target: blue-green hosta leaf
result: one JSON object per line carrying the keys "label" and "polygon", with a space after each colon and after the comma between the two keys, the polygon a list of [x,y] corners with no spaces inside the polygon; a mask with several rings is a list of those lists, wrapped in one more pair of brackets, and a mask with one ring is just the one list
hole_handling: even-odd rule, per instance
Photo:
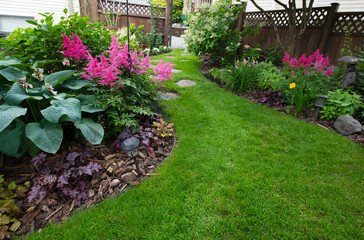
{"label": "blue-green hosta leaf", "polygon": [[21,61],[19,59],[15,58],[4,58],[6,59],[1,59],[0,62],[0,70],[2,67],[16,65],[18,64],[21,64]]}
{"label": "blue-green hosta leaf", "polygon": [[56,72],[49,75],[45,77],[45,83],[47,83],[53,86],[54,87],[66,80],[72,77],[75,71],[71,70],[63,70],[65,71]]}
{"label": "blue-green hosta leaf", "polygon": [[30,99],[42,100],[44,98],[40,96],[30,96],[16,81],[12,86],[7,93],[4,98],[4,102],[8,103],[10,105],[18,105],[24,100],[29,98]]}
{"label": "blue-green hosta leaf", "polygon": [[82,120],[81,113],[81,104],[79,100],[74,98],[68,98],[66,99],[56,100],[52,100],[51,102],[52,106],[49,107],[41,111],[41,112],[44,117],[44,118],[53,123],[58,123],[60,118],[64,115],[68,116],[71,119],[76,122],[80,122]]}
{"label": "blue-green hosta leaf", "polygon": [[99,104],[99,103],[95,96],[91,95],[88,95],[80,94],[76,97],[81,103],[81,111],[91,113],[99,112],[104,110],[103,108],[95,106],[95,105]]}
{"label": "blue-green hosta leaf", "polygon": [[63,137],[63,130],[61,124],[55,123],[51,123],[45,119],[41,119],[40,123],[30,123],[26,126],[25,131],[26,137],[30,139],[37,147],[46,152],[51,153],[56,153],[60,147]]}
{"label": "blue-green hosta leaf", "polygon": [[27,110],[28,109],[16,106],[10,106],[6,104],[2,104],[4,105],[0,105],[0,132],[4,130],[12,121],[18,117],[26,114]]}
{"label": "blue-green hosta leaf", "polygon": [[48,90],[48,88],[43,85],[44,86],[38,87],[34,87],[36,88],[30,89],[28,90],[28,94],[34,96],[49,96],[50,94]]}
{"label": "blue-green hosta leaf", "polygon": [[84,87],[89,87],[96,86],[96,83],[90,81],[84,80],[67,80],[62,83],[63,86],[72,90],[78,90]]}
{"label": "blue-green hosta leaf", "polygon": [[67,96],[67,94],[65,93],[60,93],[56,95],[52,95],[51,98],[58,100],[64,100]]}
{"label": "blue-green hosta leaf", "polygon": [[79,129],[87,140],[92,144],[100,144],[103,138],[104,134],[104,130],[101,124],[97,123],[95,123],[92,119],[86,118],[79,123],[74,123],[74,126]]}
{"label": "blue-green hosta leaf", "polygon": [[17,68],[10,66],[0,70],[0,75],[1,75],[6,79],[9,81],[14,82],[18,82],[19,77],[20,78],[24,78],[25,77],[25,73],[21,70]]}
{"label": "blue-green hosta leaf", "polygon": [[16,157],[20,157],[27,150],[27,146],[23,146],[24,144],[27,145],[26,140],[24,135],[25,125],[24,123],[19,121],[20,122],[17,122],[15,127],[11,125],[10,125],[2,131],[0,133],[0,152],[2,152],[10,156]]}

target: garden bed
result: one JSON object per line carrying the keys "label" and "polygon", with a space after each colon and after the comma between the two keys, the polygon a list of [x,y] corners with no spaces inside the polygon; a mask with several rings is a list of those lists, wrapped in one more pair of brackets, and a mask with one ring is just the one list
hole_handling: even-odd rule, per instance
{"label": "garden bed", "polygon": [[[33,200],[30,204],[28,201],[27,190],[23,191],[16,190],[17,197],[15,202],[20,209],[19,219],[21,225],[15,234],[20,235],[28,234],[37,229],[43,228],[47,226],[51,223],[57,223],[66,219],[75,212],[81,209],[88,208],[100,202],[105,199],[110,198],[122,193],[130,187],[136,185],[148,176],[152,176],[156,168],[163,162],[173,149],[175,142],[174,137],[168,137],[163,140],[167,143],[163,146],[151,141],[150,147],[140,144],[137,160],[142,174],[138,175],[133,159],[127,156],[125,152],[116,148],[112,140],[105,140],[99,145],[93,146],[84,139],[80,138],[76,139],[68,137],[57,154],[49,155],[46,160],[42,165],[46,165],[51,169],[55,168],[57,164],[66,162],[66,157],[70,152],[83,153],[87,153],[85,160],[86,164],[90,162],[98,163],[102,166],[101,170],[91,176],[88,176],[87,186],[87,200],[66,199],[60,189],[47,194],[44,198]],[[35,179],[40,177],[42,171],[31,163],[31,156],[25,155],[18,159],[5,156],[4,169],[0,172],[6,176],[10,176],[17,186],[27,188],[24,184],[28,181],[33,183]]]}
{"label": "garden bed", "polygon": [[[252,90],[243,91],[236,94],[256,103],[267,106],[283,113],[288,114],[294,115],[295,111],[294,108],[287,106],[289,105],[282,104],[282,106],[272,106],[266,103],[262,103],[262,100],[265,95],[264,90],[260,89],[256,89]],[[335,120],[318,119],[315,123],[314,118],[315,108],[312,108],[305,111],[299,116],[296,117],[307,122],[309,122],[331,131],[334,131],[340,134],[334,127]],[[229,90],[227,86],[222,82],[220,80],[213,77],[209,74],[209,70],[213,68],[222,68],[210,63],[204,63],[199,69],[201,73],[208,79],[224,89]],[[364,145],[364,131],[358,134],[353,134],[346,136],[349,140],[356,142],[361,145]]]}

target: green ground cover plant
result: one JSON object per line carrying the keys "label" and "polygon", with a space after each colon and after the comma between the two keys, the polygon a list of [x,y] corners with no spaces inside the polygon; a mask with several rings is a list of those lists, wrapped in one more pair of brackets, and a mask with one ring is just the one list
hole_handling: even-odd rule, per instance
{"label": "green ground cover plant", "polygon": [[[70,219],[61,224],[53,225],[39,232],[33,233],[29,239],[285,239],[363,239],[362,222],[364,206],[363,186],[364,148],[335,133],[302,121],[239,97],[204,78],[198,71],[199,63],[197,57],[181,55],[183,51],[175,50],[170,54],[176,57],[173,61],[184,72],[173,75],[173,80],[165,83],[167,89],[180,92],[181,98],[163,102],[163,109],[175,126],[178,142],[174,152],[157,170],[156,175],[116,198],[108,200],[93,208],[76,214]],[[188,88],[178,87],[175,82],[182,79],[194,80],[198,85]],[[190,59],[187,63],[179,59]],[[160,55],[154,59],[164,59]]]}
{"label": "green ground cover plant", "polygon": [[354,92],[347,90],[339,89],[335,91],[329,91],[327,97],[328,95],[328,98],[322,111],[321,110],[322,116],[320,117],[324,118],[329,119],[335,119],[343,115],[349,115],[353,116],[359,109],[364,107],[361,100],[362,97]]}

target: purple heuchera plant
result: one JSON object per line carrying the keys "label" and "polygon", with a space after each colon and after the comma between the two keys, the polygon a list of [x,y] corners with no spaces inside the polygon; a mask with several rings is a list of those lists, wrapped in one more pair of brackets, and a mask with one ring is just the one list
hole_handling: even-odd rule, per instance
{"label": "purple heuchera plant", "polygon": [[262,103],[266,103],[268,106],[272,107],[272,106],[276,107],[280,107],[284,105],[283,104],[282,102],[284,98],[284,96],[281,92],[277,91],[265,91],[264,93],[265,95],[261,100],[260,102]]}
{"label": "purple heuchera plant", "polygon": [[46,155],[47,157],[46,153],[42,152],[40,153],[31,159],[31,163],[35,166],[41,165],[46,159]]}
{"label": "purple heuchera plant", "polygon": [[[57,163],[53,169],[45,168],[48,171],[42,172],[39,176],[35,178],[33,187],[32,188],[28,195],[28,201],[30,202],[35,199],[44,197],[51,189],[53,187],[53,183],[57,182],[56,188],[60,189],[63,194],[68,197],[72,199],[83,200],[87,200],[87,185],[83,179],[88,176],[92,176],[93,172],[99,172],[103,167],[99,164],[94,162],[90,162],[86,165],[82,165],[85,161],[86,158],[90,156],[90,152],[71,152],[66,155],[66,161],[61,163]],[[35,161],[37,165],[42,164],[45,160],[45,156],[41,155],[42,160],[36,159]],[[49,174],[52,172],[54,174]]]}

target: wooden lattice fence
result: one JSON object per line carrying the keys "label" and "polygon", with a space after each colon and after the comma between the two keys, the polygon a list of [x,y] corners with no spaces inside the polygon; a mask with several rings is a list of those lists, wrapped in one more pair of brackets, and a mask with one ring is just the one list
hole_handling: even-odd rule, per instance
{"label": "wooden lattice fence", "polygon": [[[330,58],[331,63],[335,63],[339,57],[341,48],[344,42],[345,31],[350,32],[352,39],[352,45],[360,48],[364,46],[364,12],[337,12],[339,4],[334,3],[329,7],[313,8],[307,29],[300,40],[296,44],[294,48],[294,55],[299,56],[303,53],[310,54],[318,49]],[[243,40],[243,45],[255,46],[258,44],[263,47],[269,46],[272,47],[278,46],[278,44],[273,27],[268,20],[265,14],[261,12],[247,12],[242,14],[243,18],[244,26],[257,26],[261,27],[259,34],[253,38],[247,37]],[[273,19],[278,28],[283,44],[287,46],[289,39],[288,14],[283,10],[278,10],[274,11],[266,11]],[[298,28],[302,22],[302,10],[298,8],[296,13],[297,19],[296,23]]]}
{"label": "wooden lattice fence", "polygon": [[[165,24],[169,22],[169,0],[167,0],[166,8],[163,7],[159,8],[154,8],[148,5],[128,3],[129,19],[129,24],[134,24],[137,26],[144,25],[144,33],[150,33],[151,27],[150,20],[152,16],[151,12],[155,13],[155,17],[158,19],[159,25],[157,31],[160,33],[165,34],[165,41],[167,41],[169,34],[169,24]],[[127,19],[126,15],[127,11],[127,7],[126,3],[117,1],[109,0],[79,0],[81,12],[81,16],[89,16],[92,21],[101,21],[106,24],[105,12],[114,12],[118,14],[118,28],[126,27],[127,23]]]}

